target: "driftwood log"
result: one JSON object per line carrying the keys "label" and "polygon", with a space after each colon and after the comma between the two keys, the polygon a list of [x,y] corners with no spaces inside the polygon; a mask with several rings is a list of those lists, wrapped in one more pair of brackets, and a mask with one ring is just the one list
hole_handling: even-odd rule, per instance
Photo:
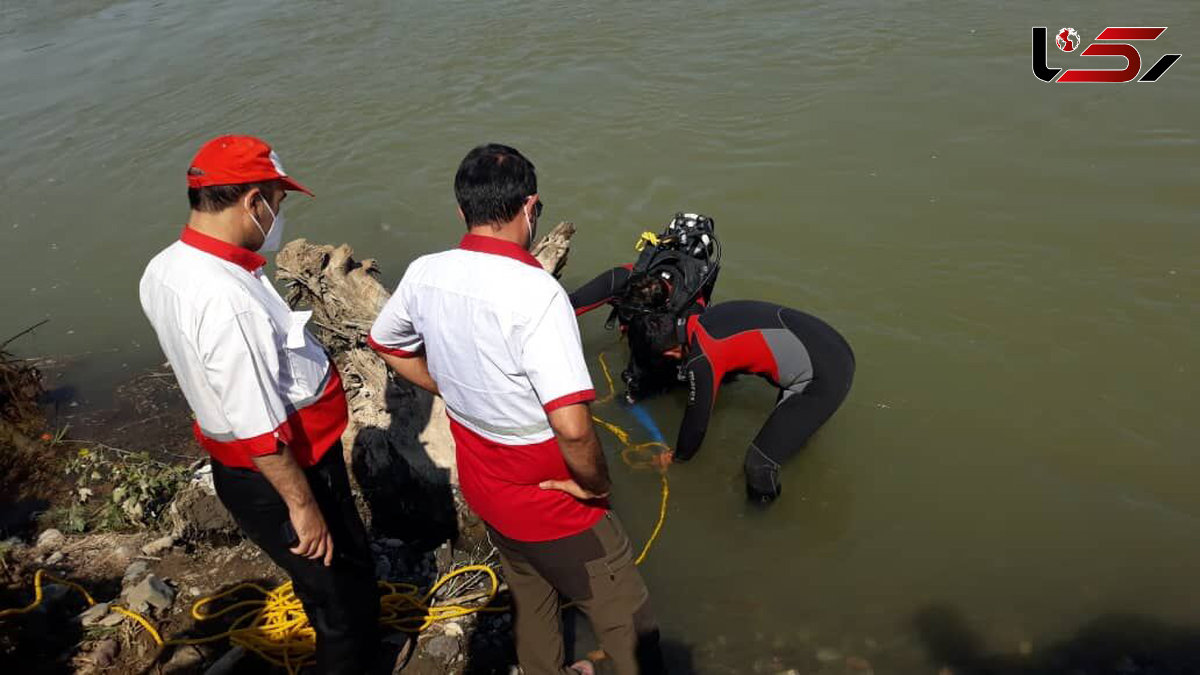
{"label": "driftwood log", "polygon": [[[375,529],[409,539],[446,540],[465,528],[460,520],[462,505],[453,488],[458,481],[453,445],[443,402],[406,382],[391,378],[384,363],[366,344],[367,331],[391,295],[380,281],[380,269],[375,259],[356,260],[349,245],[319,245],[300,239],[288,243],[277,255],[277,278],[285,287],[285,298],[292,307],[313,310],[309,327],[337,365],[346,390],[351,422],[343,439],[347,462],[363,494]],[[546,270],[557,276],[565,265],[575,227],[564,221],[534,245],[533,253]]]}
{"label": "driftwood log", "polygon": [[7,352],[6,348],[20,338],[32,332],[47,322],[43,320],[0,343],[0,417],[9,422],[28,431],[42,423],[40,400],[44,392],[41,374],[32,361],[18,358]]}
{"label": "driftwood log", "polygon": [[[46,467],[46,447],[34,439],[44,424],[40,403],[44,390],[41,374],[31,361],[18,358],[4,350],[12,343],[47,322],[43,321],[0,343],[0,505],[5,509],[13,508],[7,501],[25,493],[25,481],[41,467]],[[0,530],[4,529],[4,519],[0,517]]]}

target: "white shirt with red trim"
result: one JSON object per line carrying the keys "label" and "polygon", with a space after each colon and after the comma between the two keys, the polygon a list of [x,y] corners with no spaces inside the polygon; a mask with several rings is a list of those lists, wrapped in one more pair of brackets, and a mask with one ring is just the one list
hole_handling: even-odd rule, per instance
{"label": "white shirt with red trim", "polygon": [[292,312],[263,273],[264,258],[255,253],[186,228],[180,238],[150,261],[140,282],[140,301],[195,418],[196,437],[214,459],[230,467],[254,468],[251,456],[275,453],[280,443],[286,444],[301,466],[312,466],[337,442],[349,419],[340,379],[321,346],[304,326],[312,312]]}
{"label": "white shirt with red trim", "polygon": [[415,355],[423,349],[430,373],[444,398],[456,445],[460,483],[468,503],[488,523],[512,539],[542,541],[575,534],[593,525],[607,507],[603,502],[583,503],[559,491],[540,490],[540,481],[570,477],[546,413],[561,406],[591,401],[596,397],[583,354],[577,321],[565,290],[531,255],[515,244],[493,238],[468,234],[457,249],[422,257],[413,262],[370,330],[369,343],[378,351],[402,357]]}

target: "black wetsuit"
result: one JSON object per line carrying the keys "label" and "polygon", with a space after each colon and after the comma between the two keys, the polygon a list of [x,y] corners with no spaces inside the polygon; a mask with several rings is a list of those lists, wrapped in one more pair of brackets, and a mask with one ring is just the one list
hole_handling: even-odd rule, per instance
{"label": "black wetsuit", "polygon": [[569,294],[571,303],[575,310],[576,316],[589,312],[606,304],[610,304],[623,294],[633,273],[633,264],[628,264],[607,270]]}
{"label": "black wetsuit", "polygon": [[676,460],[685,461],[696,453],[703,441],[720,385],[725,376],[740,373],[760,375],[781,389],[776,406],[748,449],[744,464],[748,491],[752,498],[772,499],[780,493],[779,469],[783,462],[804,447],[810,436],[836,411],[850,390],[856,363],[850,346],[838,332],[816,317],[778,305],[756,301],[733,301],[717,304],[688,320],[686,330],[687,346],[684,369],[689,388],[689,401],[674,451]]}

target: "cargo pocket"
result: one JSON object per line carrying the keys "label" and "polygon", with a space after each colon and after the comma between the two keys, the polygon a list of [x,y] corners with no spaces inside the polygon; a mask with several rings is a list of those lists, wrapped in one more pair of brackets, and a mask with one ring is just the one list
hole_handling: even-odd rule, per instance
{"label": "cargo pocket", "polygon": [[595,610],[601,616],[593,617],[603,623],[628,621],[630,616],[648,599],[648,592],[634,564],[630,540],[610,513],[595,527],[605,549],[605,555],[585,564]]}

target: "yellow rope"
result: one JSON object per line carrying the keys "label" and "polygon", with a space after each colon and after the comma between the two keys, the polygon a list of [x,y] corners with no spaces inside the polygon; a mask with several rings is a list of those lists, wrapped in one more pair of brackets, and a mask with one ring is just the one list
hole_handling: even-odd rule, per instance
{"label": "yellow rope", "polygon": [[[654,459],[656,448],[666,452],[670,452],[670,447],[660,442],[647,442],[634,444],[628,431],[616,424],[593,414],[593,420],[602,427],[614,435],[622,445],[621,458],[629,466],[634,469],[645,469],[656,468],[660,471],[661,483],[661,499],[658,519],[652,532],[635,561],[639,565],[644,561],[664,526],[669,498],[669,483],[665,466],[655,466]],[[615,397],[614,383],[605,356],[602,352],[599,359],[609,392],[603,397],[597,400],[598,405],[609,402]],[[637,456],[645,452],[645,456]]]}
{"label": "yellow rope", "polygon": [[[205,637],[165,639],[147,618],[131,609],[114,605],[110,608],[140,624],[160,647],[198,645],[227,639],[294,675],[303,667],[314,663],[315,634],[293,589],[291,581],[269,590],[254,583],[242,583],[218,594],[198,599],[191,608],[191,616],[198,621],[207,621],[243,610],[232,622],[228,631]],[[400,632],[420,632],[437,622],[458,618],[478,612],[504,612],[508,607],[488,607],[499,591],[500,583],[494,569],[485,565],[471,565],[456,569],[442,577],[424,595],[412,584],[378,582],[382,590],[380,624]],[[458,575],[482,571],[489,578],[490,586],[482,603],[475,605],[433,605],[433,598],[440,588]],[[629,433],[618,425],[594,416],[595,421],[615,436],[623,446],[620,457],[633,469],[652,469],[655,447],[669,452],[669,447],[660,442],[632,443]],[[64,585],[79,592],[91,607],[96,602],[82,586],[37,570],[34,579],[34,599],[28,606],[0,611],[0,618],[31,612],[43,602],[43,580]],[[660,470],[662,495],[657,523],[635,562],[641,565],[665,523],[670,486],[663,466]],[[213,612],[204,611],[210,604],[244,590],[253,590],[262,598],[239,601]],[[615,391],[605,356],[601,354],[600,361],[609,389],[608,394],[597,403],[612,401]]]}
{"label": "yellow rope", "polygon": [[[128,608],[114,605],[111,609],[133,620],[144,628],[158,646],[198,645],[227,639],[292,674],[313,662],[315,653],[315,632],[309,624],[299,600],[294,594],[291,581],[269,590],[253,583],[243,583],[218,594],[202,598],[192,605],[191,616],[199,622],[227,615],[238,610],[245,610],[234,619],[229,630],[206,637],[165,639],[146,617]],[[428,592],[421,595],[415,585],[379,582],[382,589],[380,624],[400,632],[420,632],[435,623],[479,612],[506,612],[508,607],[487,607],[499,591],[500,583],[495,571],[487,565],[471,565],[459,568],[442,577]],[[436,592],[450,580],[460,575],[482,571],[491,582],[482,603],[474,606],[432,604]],[[34,599],[28,606],[0,611],[0,618],[27,613],[37,608],[44,599],[43,585],[45,581],[62,584],[80,592],[90,606],[97,604],[82,586],[50,575],[39,569],[34,578]],[[203,610],[209,604],[247,589],[262,594],[262,599],[240,601],[208,614]]]}
{"label": "yellow rope", "polygon": [[55,577],[39,569],[34,576],[35,595],[34,599],[29,605],[19,608],[13,608],[0,611],[0,618],[24,614],[34,610],[40,605],[44,597],[42,585],[44,577],[53,583],[57,583],[71,588],[83,595],[89,607],[96,604],[91,595],[81,586],[72,582]]}
{"label": "yellow rope", "polygon": [[643,251],[646,247],[648,245],[657,247],[660,242],[658,237],[655,233],[647,231],[642,234],[635,245],[635,250],[639,252]]}

